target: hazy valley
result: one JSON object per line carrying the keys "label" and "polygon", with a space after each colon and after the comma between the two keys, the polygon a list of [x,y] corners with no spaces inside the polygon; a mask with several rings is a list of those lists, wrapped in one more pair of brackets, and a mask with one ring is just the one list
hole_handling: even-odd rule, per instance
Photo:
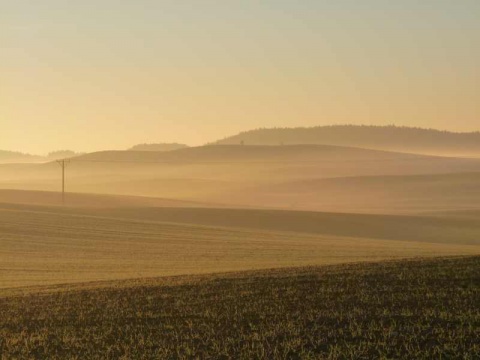
{"label": "hazy valley", "polygon": [[[62,167],[56,162],[0,164],[0,306],[16,322],[19,318],[14,298],[23,299],[33,308],[42,299],[62,298],[62,303],[69,307],[83,293],[108,307],[113,305],[102,294],[120,290],[114,298],[133,292],[144,302],[146,292],[156,297],[168,287],[182,298],[189,297],[183,291],[185,285],[208,290],[217,280],[227,285],[219,299],[222,304],[232,295],[230,287],[245,287],[242,278],[254,269],[266,281],[276,281],[275,270],[289,292],[304,291],[296,275],[305,273],[310,282],[316,283],[316,274],[329,265],[365,263],[364,273],[376,274],[376,266],[389,267],[388,275],[401,280],[402,262],[412,258],[421,259],[417,266],[424,274],[422,280],[415,273],[407,274],[413,281],[429,281],[439,275],[429,270],[429,266],[444,266],[449,275],[446,257],[455,257],[471,280],[480,255],[480,159],[396,152],[347,146],[310,144],[282,145],[214,145],[190,147],[173,144],[172,150],[142,145],[135,150],[93,152],[65,159],[65,204],[61,203]],[[49,328],[55,338],[65,325],[60,317],[66,309],[49,315],[57,322]],[[161,348],[127,345],[141,354],[160,354]],[[357,283],[363,281],[361,273],[349,272],[349,265],[337,269]],[[6,346],[12,354],[27,354],[15,339]],[[286,299],[269,293],[261,295],[277,307]],[[70,352],[62,347],[54,347],[59,359]],[[334,283],[342,282],[335,271],[327,277]],[[247,292],[258,291],[256,282],[249,283]],[[401,302],[402,293],[392,289],[392,294]],[[121,316],[111,314],[110,321],[123,321]],[[126,312],[135,305],[123,301]],[[23,334],[14,332],[13,338],[22,339]],[[435,291],[441,295],[445,289],[438,286]],[[391,260],[399,261],[397,265],[387,265]],[[206,306],[213,306],[207,295]],[[38,305],[41,313],[47,310]]]}

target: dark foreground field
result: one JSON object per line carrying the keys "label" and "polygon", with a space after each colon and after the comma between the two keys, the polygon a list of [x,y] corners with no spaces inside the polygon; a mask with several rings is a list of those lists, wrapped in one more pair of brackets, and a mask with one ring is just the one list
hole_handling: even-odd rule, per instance
{"label": "dark foreground field", "polygon": [[238,358],[242,359],[351,358],[369,359],[374,358],[451,358],[480,359],[480,257],[433,259],[290,269],[219,275],[149,280],[61,288],[50,291],[0,297],[0,331],[3,359],[175,359],[179,358],[218,359]]}

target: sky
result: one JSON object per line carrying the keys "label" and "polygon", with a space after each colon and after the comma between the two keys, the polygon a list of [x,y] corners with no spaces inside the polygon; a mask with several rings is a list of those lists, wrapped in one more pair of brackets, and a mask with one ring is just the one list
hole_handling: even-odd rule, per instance
{"label": "sky", "polygon": [[246,130],[262,127],[314,126],[345,123],[428,127],[458,131],[480,130],[480,1],[476,0],[181,0],[0,0],[0,149],[42,154],[59,149],[86,151],[127,148],[138,143],[161,142],[176,142],[199,145]]}

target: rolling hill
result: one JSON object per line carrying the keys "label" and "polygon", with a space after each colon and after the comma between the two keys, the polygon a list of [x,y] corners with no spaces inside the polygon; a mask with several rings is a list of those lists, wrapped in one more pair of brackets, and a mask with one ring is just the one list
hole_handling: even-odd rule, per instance
{"label": "rolling hill", "polygon": [[239,204],[261,203],[276,207],[281,207],[293,209],[392,214],[405,213],[414,213],[455,210],[469,210],[480,209],[480,172],[434,174],[422,175],[370,176],[341,177],[311,179],[273,183],[244,190],[242,197],[238,199]]}
{"label": "rolling hill", "polygon": [[171,151],[180,149],[185,148],[189,147],[188,146],[184,144],[174,143],[155,143],[151,144],[139,144],[134,146],[129,149],[129,151]]}
{"label": "rolling hill", "polygon": [[[368,238],[371,224],[358,217],[357,225],[363,232],[352,231],[353,237],[343,233],[334,234],[328,229],[334,216],[328,214],[322,221],[326,230],[310,234],[302,232],[284,231],[277,219],[273,218],[277,228],[250,229],[150,221],[143,213],[141,220],[112,217],[113,214],[100,214],[84,209],[85,213],[73,213],[64,209],[2,206],[0,208],[0,240],[2,247],[0,254],[0,288],[4,288],[136,278],[171,275],[181,275],[298,266],[329,264],[363,261],[449,255],[472,255],[480,253],[480,245],[463,245],[453,239],[438,238],[439,242],[415,241],[405,241],[389,238],[382,238],[382,233],[391,236],[400,228],[391,227],[391,222],[381,219],[383,228],[376,239]],[[302,226],[300,221],[313,221],[297,219],[298,214],[282,214],[282,221]],[[348,227],[353,221],[351,217],[337,218],[336,226]],[[457,235],[466,236],[468,228],[458,230]],[[443,233],[438,231],[429,233],[432,238]],[[250,213],[250,221],[255,221],[256,213]],[[219,212],[212,212],[208,217],[215,217]],[[429,224],[424,224],[424,231],[428,230]],[[473,227],[471,237],[478,231]]]}
{"label": "rolling hill", "polygon": [[454,216],[449,214],[421,215],[394,215],[339,213],[308,211],[271,210],[259,209],[244,209],[185,207],[163,207],[149,208],[136,207],[132,208],[124,207],[120,209],[108,208],[90,209],[85,212],[80,211],[75,213],[120,219],[153,222],[164,222],[236,229],[244,229],[258,231],[271,231],[324,236],[353,237],[357,238],[408,241],[453,244],[461,244],[480,245],[480,223],[470,212],[464,213],[459,212]]}
{"label": "rolling hill", "polygon": [[34,163],[43,161],[47,160],[43,157],[29,154],[19,152],[0,150],[0,164],[5,163]]}
{"label": "rolling hill", "polygon": [[[198,203],[226,205],[233,207],[248,207],[345,212],[410,213],[433,211],[464,210],[478,208],[478,174],[480,170],[480,159],[472,159],[418,155],[336,146],[316,145],[260,146],[220,145],[182,149],[166,152],[132,151],[108,151],[88,154],[71,159],[66,171],[68,192],[153,197]],[[61,173],[59,165],[53,162],[45,164],[14,164],[0,166],[0,189],[58,191],[61,187]]]}
{"label": "rolling hill", "polygon": [[36,155],[19,152],[12,151],[8,151],[0,150],[0,164],[12,164],[18,163],[18,164],[41,163],[45,163],[57,159],[74,157],[75,156],[81,155],[81,153],[77,153],[73,151],[69,150],[62,150],[50,152],[47,156]]}
{"label": "rolling hill", "polygon": [[103,151],[86,154],[75,159],[77,161],[144,161],[201,163],[202,162],[226,162],[243,161],[251,163],[269,161],[302,161],[329,160],[334,161],[339,158],[353,160],[391,159],[400,158],[414,159],[425,158],[419,155],[398,153],[386,151],[380,151],[343,146],[325,145],[309,145],[274,146],[258,145],[243,146],[236,144],[231,145],[211,145],[178,149],[173,151],[164,152],[138,151]]}
{"label": "rolling hill", "polygon": [[471,156],[480,157],[480,132],[458,133],[429,129],[389,126],[366,126],[344,125],[335,125],[333,126],[322,126],[307,128],[283,128],[261,129],[248,131],[220,140],[216,144],[238,144],[242,142],[249,145],[310,144],[337,145],[421,154],[457,156]]}
{"label": "rolling hill", "polygon": [[[205,207],[210,205],[206,203],[199,203],[177,200],[149,197],[117,195],[97,194],[71,193],[66,193],[66,203],[69,208],[103,208],[146,207],[188,207],[192,206]],[[0,189],[0,204],[19,205],[28,205],[54,207],[58,207],[62,206],[61,192],[45,191],[17,190],[10,190]],[[216,204],[217,208],[220,205]]]}

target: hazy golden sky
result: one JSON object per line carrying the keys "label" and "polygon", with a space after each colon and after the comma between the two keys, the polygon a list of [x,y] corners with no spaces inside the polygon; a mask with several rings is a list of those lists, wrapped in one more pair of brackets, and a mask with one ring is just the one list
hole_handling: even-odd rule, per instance
{"label": "hazy golden sky", "polygon": [[309,126],[339,123],[391,124],[441,128],[459,131],[480,130],[480,0],[474,0],[195,0],[0,0],[0,149],[17,150],[40,153],[63,148],[85,151],[113,148],[125,148],[142,142],[178,142],[200,144],[252,128],[282,126]]}

